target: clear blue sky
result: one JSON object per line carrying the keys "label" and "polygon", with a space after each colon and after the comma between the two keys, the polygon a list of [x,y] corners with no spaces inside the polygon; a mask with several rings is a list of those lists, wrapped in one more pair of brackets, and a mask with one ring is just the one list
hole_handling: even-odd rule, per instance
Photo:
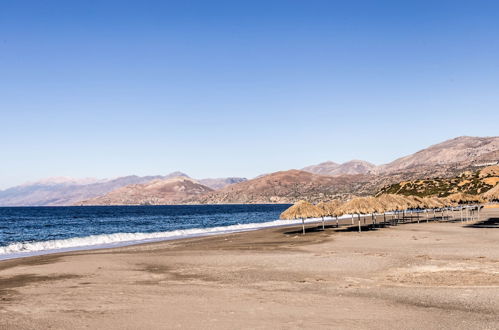
{"label": "clear blue sky", "polygon": [[499,134],[499,1],[83,1],[4,1],[0,3],[0,188],[49,176],[110,177],[132,174],[163,174],[179,169],[194,177],[253,176],[263,173],[305,166],[327,160],[342,161],[362,159],[381,164],[438,142],[461,135],[487,136]]}

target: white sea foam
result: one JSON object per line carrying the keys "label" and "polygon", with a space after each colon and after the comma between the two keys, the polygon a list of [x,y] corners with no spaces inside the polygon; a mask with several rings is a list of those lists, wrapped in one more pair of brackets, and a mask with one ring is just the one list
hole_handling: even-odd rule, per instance
{"label": "white sea foam", "polygon": [[[276,220],[270,222],[241,224],[208,228],[196,228],[190,229],[148,233],[121,233],[94,235],[83,237],[78,237],[58,240],[54,240],[33,242],[19,242],[13,243],[7,246],[0,246],[0,260],[52,253],[79,250],[115,247],[157,241],[203,236],[223,234],[255,230],[266,228],[283,226],[293,224],[297,224],[300,222],[288,220]],[[311,219],[304,221],[308,223],[316,222],[320,219]]]}

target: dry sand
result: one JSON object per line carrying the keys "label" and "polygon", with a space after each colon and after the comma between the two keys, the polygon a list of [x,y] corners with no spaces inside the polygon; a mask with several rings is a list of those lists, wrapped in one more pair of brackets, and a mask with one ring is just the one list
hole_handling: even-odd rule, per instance
{"label": "dry sand", "polygon": [[[261,230],[252,232],[139,245],[113,249],[77,252],[27,258],[0,262],[0,329],[150,329],[154,328],[239,329],[337,328],[342,329],[499,329],[499,228],[474,228],[460,222],[425,222],[418,224],[407,224],[359,233],[347,230],[312,231],[303,236],[299,234],[300,227]],[[499,209],[487,209],[484,215],[499,221]]]}

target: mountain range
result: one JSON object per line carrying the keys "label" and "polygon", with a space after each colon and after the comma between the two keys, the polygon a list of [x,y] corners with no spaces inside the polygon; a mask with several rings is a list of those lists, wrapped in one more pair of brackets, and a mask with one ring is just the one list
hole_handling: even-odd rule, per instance
{"label": "mountain range", "polygon": [[378,166],[362,160],[354,160],[341,164],[330,161],[306,167],[300,170],[288,170],[262,175],[250,180],[243,178],[192,179],[186,173],[176,172],[161,176],[127,176],[108,180],[90,179],[53,178],[9,188],[0,192],[0,206],[67,205],[170,204],[197,203],[290,203],[302,199],[316,201],[334,198],[346,198],[352,195],[363,195],[374,194],[382,188],[401,181],[418,179],[455,176],[465,170],[474,170],[499,162],[499,137],[473,137],[463,136],[437,144],[384,165]]}
{"label": "mountain range", "polygon": [[[174,172],[163,176],[158,175],[154,176],[138,176],[134,175],[121,177],[113,179],[85,179],[81,180],[70,178],[51,178],[25,184],[0,191],[0,206],[54,206],[80,204],[80,202],[103,196],[111,192],[119,189],[123,187],[143,184],[151,182],[155,180],[166,180],[179,177],[188,177],[187,174],[180,172]],[[247,180],[244,178],[221,178],[217,179],[206,179],[200,180],[209,190],[222,188],[226,185]]]}
{"label": "mountain range", "polygon": [[155,205],[178,204],[185,200],[194,196],[205,194],[214,190],[186,176],[178,176],[173,178],[157,179],[150,181],[146,183],[129,185],[119,188],[99,197],[77,203],[77,205]]}
{"label": "mountain range", "polygon": [[353,174],[368,174],[376,169],[376,165],[373,164],[366,161],[358,160],[353,160],[340,164],[330,161],[325,162],[315,165],[308,166],[302,169],[304,171],[316,174],[334,176],[338,175]]}

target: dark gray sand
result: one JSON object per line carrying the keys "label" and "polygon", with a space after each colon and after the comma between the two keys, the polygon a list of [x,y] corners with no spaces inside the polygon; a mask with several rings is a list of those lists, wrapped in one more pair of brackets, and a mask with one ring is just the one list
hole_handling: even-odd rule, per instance
{"label": "dark gray sand", "polygon": [[[300,234],[300,226],[140,245],[114,249],[77,252],[4,261],[0,262],[0,329],[149,329],[153,328],[228,329],[285,329],[289,328],[392,329],[499,329],[499,229],[493,226],[475,227],[463,222],[422,222],[360,232],[354,230],[329,228],[319,232],[313,224],[305,236]],[[482,215],[489,225],[499,218],[499,209],[486,209]]]}

